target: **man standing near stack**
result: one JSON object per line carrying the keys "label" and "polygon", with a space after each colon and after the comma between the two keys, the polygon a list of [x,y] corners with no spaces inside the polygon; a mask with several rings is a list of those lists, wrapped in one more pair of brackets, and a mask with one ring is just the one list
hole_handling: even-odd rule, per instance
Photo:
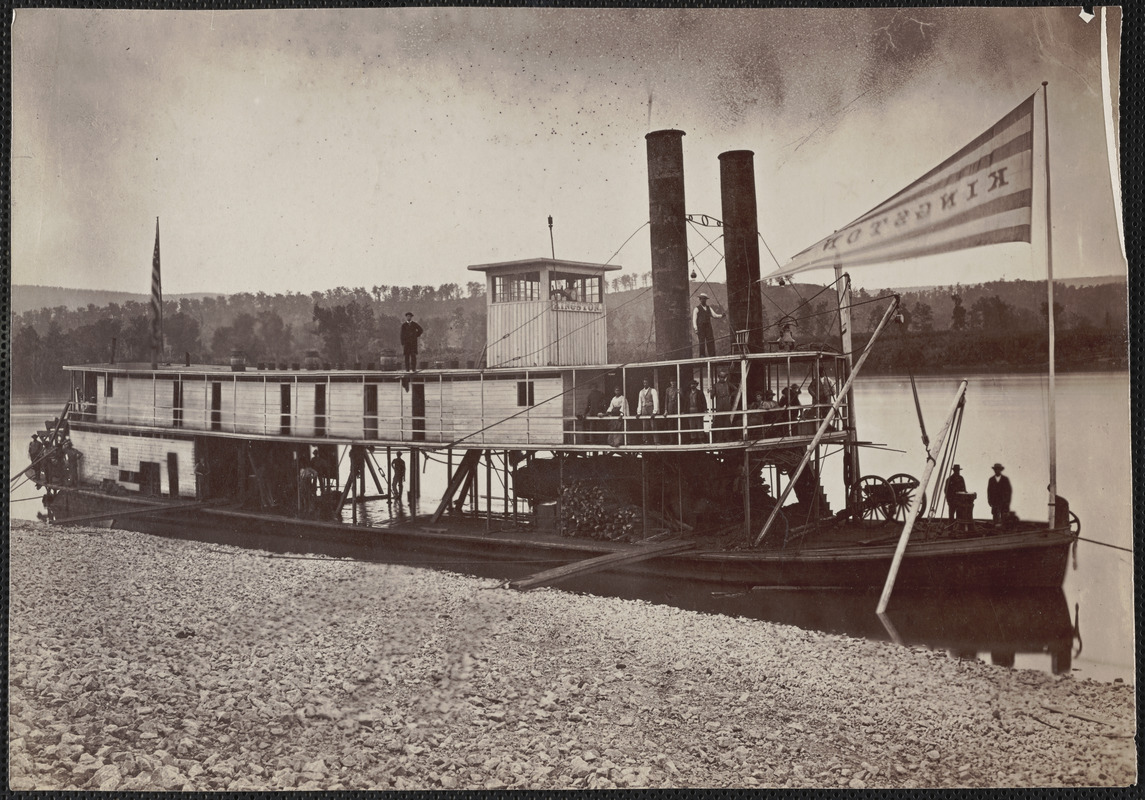
{"label": "man standing near stack", "polygon": [[708,304],[709,296],[705,293],[699,293],[699,303],[695,308],[693,314],[693,327],[698,339],[700,357],[715,356],[714,336],[712,318],[723,318],[722,314],[717,313]]}

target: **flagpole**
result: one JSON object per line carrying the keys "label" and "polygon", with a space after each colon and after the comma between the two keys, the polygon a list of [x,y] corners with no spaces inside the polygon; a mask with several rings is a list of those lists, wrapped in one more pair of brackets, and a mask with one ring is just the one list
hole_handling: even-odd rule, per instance
{"label": "flagpole", "polygon": [[1048,101],[1048,82],[1043,81],[1044,137],[1046,258],[1047,274],[1048,368],[1048,438],[1049,450],[1048,521],[1051,528],[1055,525],[1056,471],[1055,344],[1054,287],[1052,252],[1051,191]]}
{"label": "flagpole", "polygon": [[162,317],[162,298],[160,264],[159,216],[156,217],[156,231],[151,280],[151,301],[153,314],[152,325],[151,367],[154,371],[158,366],[159,357],[163,346]]}

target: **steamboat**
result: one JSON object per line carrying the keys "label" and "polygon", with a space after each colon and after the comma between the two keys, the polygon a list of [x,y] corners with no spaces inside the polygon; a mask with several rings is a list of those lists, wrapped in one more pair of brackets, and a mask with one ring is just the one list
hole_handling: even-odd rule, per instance
{"label": "steamboat", "polygon": [[[515,587],[526,588],[596,571],[609,579],[696,580],[741,586],[866,589],[893,586],[918,589],[1060,587],[1081,524],[1051,487],[1049,521],[974,517],[971,496],[947,497],[941,488],[952,467],[967,383],[961,384],[939,434],[928,445],[921,476],[863,474],[853,383],[871,349],[898,314],[898,297],[888,297],[870,341],[858,352],[852,350],[850,278],[835,260],[838,342],[804,345],[768,334],[763,321],[753,154],[743,149],[719,156],[729,337],[722,354],[693,355],[693,304],[685,212],[682,131],[666,130],[647,134],[655,358],[609,364],[605,275],[619,266],[543,258],[469,266],[486,280],[487,344],[480,362],[407,370],[390,363],[345,369],[319,362],[248,365],[240,356],[227,365],[110,363],[70,366],[73,398],[44,432],[46,460],[68,440],[73,468],[41,476],[55,522],[96,524],[292,553],[322,553],[399,563],[444,565],[460,572],[477,563],[500,565]],[[445,488],[439,500],[420,513],[422,469],[428,458],[445,466]],[[846,502],[831,509],[821,481],[825,459],[841,457]],[[410,510],[381,522],[368,510],[379,503]],[[926,198],[902,197],[913,215]],[[409,468],[394,473],[400,455]]]}

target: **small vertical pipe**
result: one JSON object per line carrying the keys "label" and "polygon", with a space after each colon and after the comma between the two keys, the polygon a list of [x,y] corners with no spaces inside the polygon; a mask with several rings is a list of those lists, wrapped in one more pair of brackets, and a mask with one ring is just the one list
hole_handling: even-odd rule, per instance
{"label": "small vertical pipe", "polygon": [[411,514],[416,515],[416,508],[417,502],[420,497],[420,451],[416,448],[410,447],[410,477],[408,494],[411,508]]}

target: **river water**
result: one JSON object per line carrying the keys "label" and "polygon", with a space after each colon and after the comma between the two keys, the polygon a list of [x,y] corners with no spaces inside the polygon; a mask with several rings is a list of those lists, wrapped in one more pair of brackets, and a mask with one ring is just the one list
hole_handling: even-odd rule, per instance
{"label": "river water", "polygon": [[[718,591],[710,587],[617,586],[596,578],[560,586],[567,590],[627,596],[712,612],[747,616],[826,631],[946,649],[955,655],[1102,680],[1134,680],[1134,623],[1133,560],[1131,552],[1081,540],[1061,592],[1014,594],[999,586],[997,592],[949,597],[892,597],[889,631],[872,612],[878,595],[833,593],[829,595],[773,590]],[[1058,491],[1082,521],[1081,537],[1121,548],[1132,548],[1133,536],[1129,385],[1128,373],[1060,374],[1056,391]],[[1013,509],[1022,518],[1045,519],[1049,453],[1047,415],[1049,395],[1045,376],[970,375],[965,413],[956,456],[971,492],[978,492],[976,516],[989,516],[984,494],[993,463],[1000,460],[1014,487]],[[924,449],[909,379],[878,377],[856,381],[857,422],[862,439],[873,444],[861,452],[861,473],[888,476],[903,472],[920,477],[925,464]],[[24,398],[12,402],[10,475],[26,467],[26,446],[32,432],[63,408],[60,398]],[[937,435],[960,379],[928,376],[917,379],[919,401],[928,434]],[[33,485],[21,481],[10,495],[10,515],[32,519],[41,508]],[[844,505],[839,456],[825,461],[824,484],[833,509]],[[430,508],[443,489],[444,470],[431,462],[423,482],[423,505]]]}

